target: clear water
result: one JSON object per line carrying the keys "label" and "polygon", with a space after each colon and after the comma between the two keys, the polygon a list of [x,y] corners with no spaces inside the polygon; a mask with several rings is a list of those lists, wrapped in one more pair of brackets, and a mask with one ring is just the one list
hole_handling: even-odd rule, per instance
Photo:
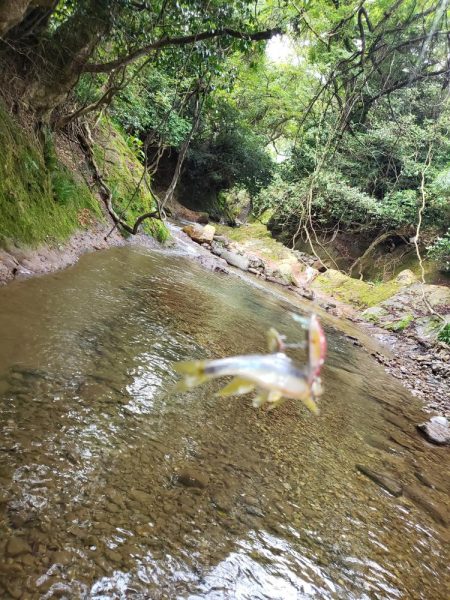
{"label": "clear water", "polygon": [[[74,267],[63,272],[10,285],[0,291],[0,404],[2,431],[0,442],[0,598],[187,599],[294,600],[306,598],[418,598],[438,600],[450,598],[449,478],[450,450],[429,445],[415,432],[415,424],[424,418],[416,401],[363,350],[352,345],[333,324],[325,322],[329,344],[320,417],[314,417],[301,406],[288,402],[273,413],[253,409],[249,398],[221,400],[212,395],[222,384],[217,381],[181,396],[172,393],[175,360],[265,351],[265,330],[273,325],[295,342],[303,333],[289,315],[294,306],[237,278],[207,272],[182,257],[122,247],[86,256]],[[404,495],[394,497],[356,470],[357,463],[392,477],[404,487]],[[202,487],[181,486],[177,476],[185,473]]]}

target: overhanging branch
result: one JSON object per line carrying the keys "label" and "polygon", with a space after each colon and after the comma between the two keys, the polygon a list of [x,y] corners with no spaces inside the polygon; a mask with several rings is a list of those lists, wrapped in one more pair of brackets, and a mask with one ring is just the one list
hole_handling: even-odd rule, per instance
{"label": "overhanging branch", "polygon": [[274,36],[282,33],[281,28],[275,28],[251,33],[225,28],[184,36],[174,37],[172,38],[168,37],[162,38],[154,42],[136,50],[127,55],[105,63],[88,63],[83,66],[83,72],[96,73],[105,73],[130,64],[141,57],[155,50],[166,47],[173,46],[180,46],[210,39],[228,36],[244,40],[253,41],[259,41],[271,39]]}

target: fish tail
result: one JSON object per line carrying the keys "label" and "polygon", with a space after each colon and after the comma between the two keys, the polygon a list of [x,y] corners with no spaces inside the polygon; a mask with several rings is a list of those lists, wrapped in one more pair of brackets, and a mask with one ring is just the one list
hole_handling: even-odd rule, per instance
{"label": "fish tail", "polygon": [[205,372],[206,361],[198,360],[200,361],[186,361],[175,364],[175,370],[179,373],[183,375],[183,377],[176,385],[174,391],[179,392],[183,392],[198,386],[206,382],[210,377]]}

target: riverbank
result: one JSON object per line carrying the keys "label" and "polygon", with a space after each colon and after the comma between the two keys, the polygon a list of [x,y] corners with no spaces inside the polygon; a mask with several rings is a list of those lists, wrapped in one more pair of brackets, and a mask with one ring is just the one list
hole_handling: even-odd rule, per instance
{"label": "riverbank", "polygon": [[128,244],[136,244],[151,248],[161,248],[162,246],[152,237],[142,234],[126,239],[116,230],[111,223],[95,223],[85,230],[81,230],[72,235],[67,242],[41,245],[36,248],[21,246],[10,243],[4,248],[0,248],[0,285],[4,285],[14,280],[21,279],[53,272],[66,268],[76,263],[79,258],[85,253]]}

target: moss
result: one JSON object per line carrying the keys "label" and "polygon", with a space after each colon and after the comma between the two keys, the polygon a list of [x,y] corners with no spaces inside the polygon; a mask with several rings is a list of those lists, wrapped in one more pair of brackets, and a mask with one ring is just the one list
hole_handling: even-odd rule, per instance
{"label": "moss", "polygon": [[5,109],[0,104],[0,145],[2,152],[0,163],[0,242],[5,243],[9,240],[34,246],[44,242],[61,241],[66,239],[76,230],[84,226],[88,226],[92,219],[101,217],[101,212],[97,202],[84,182],[78,180],[57,160],[56,154],[50,164],[46,163],[44,150],[36,137],[25,131],[16,123]]}
{"label": "moss", "polygon": [[275,213],[275,209],[270,208],[268,209],[267,209],[260,215],[259,220],[262,224],[267,225],[274,215]]}
{"label": "moss", "polygon": [[[94,156],[112,193],[114,210],[120,215],[132,226],[138,217],[144,213],[153,211],[157,208],[155,200],[145,183],[141,180],[143,168],[133,151],[128,145],[122,133],[114,126],[112,122],[103,118],[95,135]],[[157,219],[147,219],[141,226],[141,230],[162,242],[166,241],[171,236],[165,224]]]}
{"label": "moss", "polygon": [[365,308],[374,306],[380,303],[394,295],[401,289],[401,285],[397,281],[393,280],[387,282],[373,283],[368,283],[360,280],[354,279],[338,271],[330,269],[325,273],[318,276],[313,283],[313,287],[317,288],[344,302],[352,304],[360,308]]}
{"label": "moss", "polygon": [[383,327],[391,331],[398,332],[402,332],[411,324],[414,319],[414,315],[407,314],[400,320],[395,321],[385,324]]}
{"label": "moss", "polygon": [[287,260],[295,261],[290,251],[282,244],[274,239],[265,225],[259,222],[254,222],[235,228],[222,225],[216,225],[217,233],[224,235],[230,239],[243,245],[249,251],[253,251],[263,258],[274,261]]}

